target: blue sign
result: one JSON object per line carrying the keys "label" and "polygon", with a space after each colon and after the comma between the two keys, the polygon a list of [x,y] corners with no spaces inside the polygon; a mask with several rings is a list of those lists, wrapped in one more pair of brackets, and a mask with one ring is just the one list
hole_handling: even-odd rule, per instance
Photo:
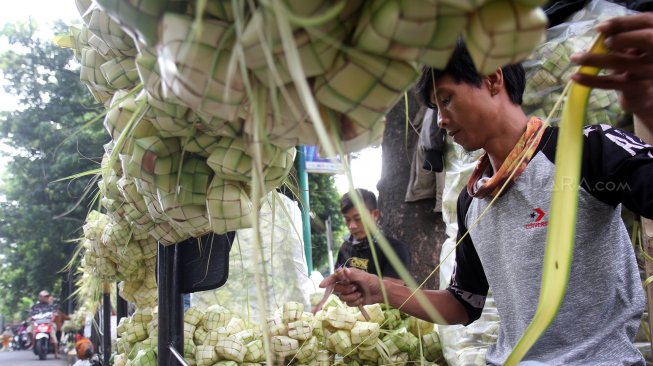
{"label": "blue sign", "polygon": [[319,156],[319,148],[316,146],[306,146],[304,147],[306,154],[305,158],[306,170],[309,173],[340,174],[344,173],[344,166],[339,157],[333,158],[324,158]]}

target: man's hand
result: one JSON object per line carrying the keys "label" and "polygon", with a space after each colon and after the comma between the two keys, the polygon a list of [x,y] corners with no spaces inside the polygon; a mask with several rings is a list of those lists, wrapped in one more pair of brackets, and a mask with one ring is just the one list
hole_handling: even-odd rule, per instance
{"label": "man's hand", "polygon": [[319,285],[322,289],[334,284],[334,294],[349,306],[354,306],[377,303],[382,301],[382,297],[380,283],[380,279],[376,276],[355,268],[342,268],[323,280]]}
{"label": "man's hand", "polygon": [[594,66],[611,71],[608,75],[598,76],[590,76],[577,73],[571,76],[573,80],[588,87],[604,89],[613,89],[620,92],[620,103],[623,109],[636,115],[649,129],[653,131],[653,13],[648,12],[635,15],[616,17],[603,22],[597,27],[598,31],[606,35],[605,46],[611,51],[607,54],[601,55],[595,55],[583,52],[572,55],[571,60],[579,65]]}

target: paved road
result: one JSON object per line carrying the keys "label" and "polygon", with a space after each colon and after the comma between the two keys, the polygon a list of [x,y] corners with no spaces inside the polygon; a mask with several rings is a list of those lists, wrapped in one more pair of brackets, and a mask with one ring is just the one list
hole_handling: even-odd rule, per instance
{"label": "paved road", "polygon": [[55,360],[53,354],[49,354],[46,360],[41,361],[32,351],[14,351],[12,352],[0,352],[0,366],[66,366],[67,362],[63,358],[61,359]]}

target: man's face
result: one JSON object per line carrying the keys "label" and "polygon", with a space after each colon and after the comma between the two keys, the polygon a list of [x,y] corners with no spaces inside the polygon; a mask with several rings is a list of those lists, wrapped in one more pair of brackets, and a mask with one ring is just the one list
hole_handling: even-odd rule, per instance
{"label": "man's face", "polygon": [[[349,210],[343,214],[345,221],[346,226],[351,234],[355,239],[360,241],[365,239],[366,235],[362,220],[359,212],[357,208],[354,207]],[[374,221],[376,221],[378,217],[378,209],[373,209],[370,213]]]}
{"label": "man's face", "polygon": [[39,294],[39,302],[42,303],[48,303],[49,298],[49,294]]}
{"label": "man's face", "polygon": [[497,116],[497,107],[487,86],[487,79],[483,79],[483,83],[480,87],[464,83],[456,83],[450,76],[446,75],[435,83],[435,89],[431,96],[432,102],[438,106],[438,125],[446,130],[451,139],[460,145],[467,151],[474,151],[485,147],[493,132],[491,131],[493,118]]}

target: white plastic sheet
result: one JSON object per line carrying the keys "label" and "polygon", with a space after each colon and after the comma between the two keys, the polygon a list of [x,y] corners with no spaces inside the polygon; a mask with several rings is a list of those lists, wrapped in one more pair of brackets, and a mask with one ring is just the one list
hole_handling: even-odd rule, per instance
{"label": "white plastic sheet", "polygon": [[[242,229],[237,231],[236,239],[230,252],[228,280],[224,286],[215,290],[193,293],[190,301],[193,306],[207,307],[213,304],[219,304],[242,318],[257,322],[260,317],[260,300],[257,296],[254,276],[258,271],[267,282],[266,290],[268,314],[272,312],[287,301],[295,301],[305,303],[306,311],[310,311],[309,296],[315,291],[314,284],[309,277],[304,252],[302,234],[301,213],[297,203],[282,195],[270,194],[262,206],[260,213],[260,227],[261,247],[257,248],[254,238],[254,229]],[[263,264],[255,261],[257,249],[263,258]],[[289,214],[284,213],[283,206]]]}

